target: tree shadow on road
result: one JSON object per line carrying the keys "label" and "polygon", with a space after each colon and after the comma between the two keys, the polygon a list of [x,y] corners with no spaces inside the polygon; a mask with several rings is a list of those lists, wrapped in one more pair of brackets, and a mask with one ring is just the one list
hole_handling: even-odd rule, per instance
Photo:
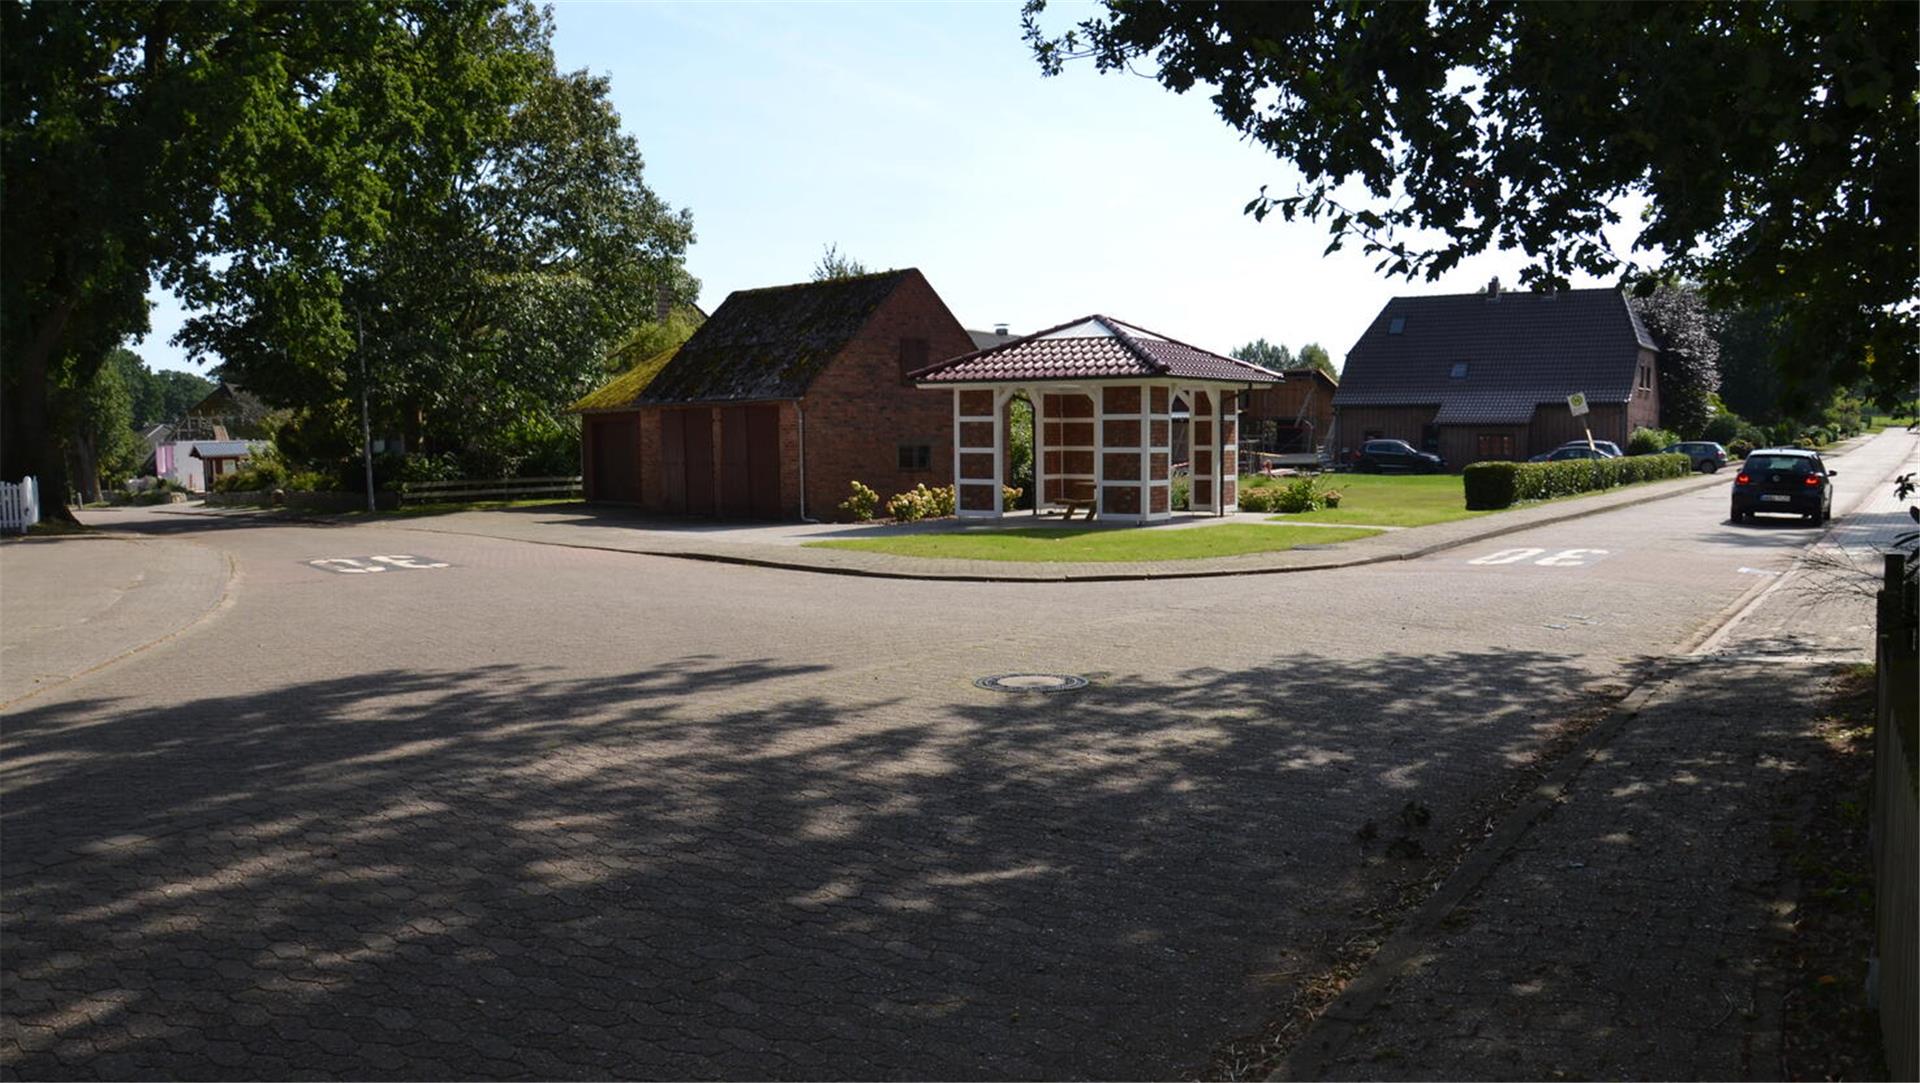
{"label": "tree shadow on road", "polygon": [[1521,651],[1341,660],[1302,654],[1246,671],[1193,673],[1174,683],[1114,672],[1077,695],[1007,697],[965,685],[901,685],[821,667],[699,657],[591,681],[510,663],[463,671],[387,670],[145,710],[84,697],[14,712],[0,741],[5,1026],[0,1064],[13,1077],[280,1076],[302,1069],[356,1077],[1128,1078],[1201,1071],[1214,1044],[1249,1027],[1313,961],[1302,947],[1355,926],[1379,892],[1424,874],[1426,857],[1387,858],[1382,846],[1410,802],[1430,810],[1437,840],[1541,748],[1592,676],[1569,658]]}

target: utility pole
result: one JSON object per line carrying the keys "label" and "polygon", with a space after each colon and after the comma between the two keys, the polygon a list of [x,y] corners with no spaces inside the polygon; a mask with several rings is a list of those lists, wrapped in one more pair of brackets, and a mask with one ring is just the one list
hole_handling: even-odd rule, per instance
{"label": "utility pole", "polygon": [[356,326],[358,341],[357,353],[360,365],[360,392],[363,434],[363,457],[366,491],[366,509],[371,515],[375,510],[375,505],[368,397],[368,383],[364,344],[364,327],[362,313],[356,307]]}

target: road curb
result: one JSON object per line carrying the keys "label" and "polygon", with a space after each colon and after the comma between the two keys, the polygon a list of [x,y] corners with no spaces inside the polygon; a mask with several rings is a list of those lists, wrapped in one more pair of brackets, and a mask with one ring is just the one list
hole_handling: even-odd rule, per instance
{"label": "road curb", "polygon": [[[859,578],[943,582],[1042,583],[1081,582],[1136,582],[1274,575],[1334,570],[1411,560],[1538,527],[1558,524],[1633,506],[1681,496],[1709,487],[1719,475],[1694,475],[1671,489],[1596,507],[1572,509],[1564,513],[1500,526],[1406,550],[1323,562],[1251,568],[1227,568],[1140,572],[1032,574],[951,573],[829,565],[766,557],[699,551],[649,549],[485,534],[467,531],[389,524],[399,529],[446,535],[490,537],[533,544]],[[1395,533],[1413,535],[1422,527],[1411,527]]]}

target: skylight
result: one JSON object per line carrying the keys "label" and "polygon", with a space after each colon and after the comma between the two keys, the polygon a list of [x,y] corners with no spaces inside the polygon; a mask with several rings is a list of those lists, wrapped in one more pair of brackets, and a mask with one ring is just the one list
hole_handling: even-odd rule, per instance
{"label": "skylight", "polygon": [[1452,364],[1449,375],[1451,379],[1463,379],[1467,376],[1469,368],[1469,362],[1461,361]]}
{"label": "skylight", "polygon": [[1393,317],[1390,321],[1388,333],[1394,335],[1398,335],[1403,332],[1405,324],[1405,317]]}

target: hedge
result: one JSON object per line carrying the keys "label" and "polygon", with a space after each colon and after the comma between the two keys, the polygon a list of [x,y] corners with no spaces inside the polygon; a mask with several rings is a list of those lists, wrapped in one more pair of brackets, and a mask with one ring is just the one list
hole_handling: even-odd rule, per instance
{"label": "hedge", "polygon": [[1593,460],[1589,459],[1534,463],[1484,462],[1467,465],[1462,475],[1468,510],[1497,510],[1519,502],[1549,499],[1644,481],[1687,476],[1691,471],[1691,458],[1684,454],[1657,454]]}

